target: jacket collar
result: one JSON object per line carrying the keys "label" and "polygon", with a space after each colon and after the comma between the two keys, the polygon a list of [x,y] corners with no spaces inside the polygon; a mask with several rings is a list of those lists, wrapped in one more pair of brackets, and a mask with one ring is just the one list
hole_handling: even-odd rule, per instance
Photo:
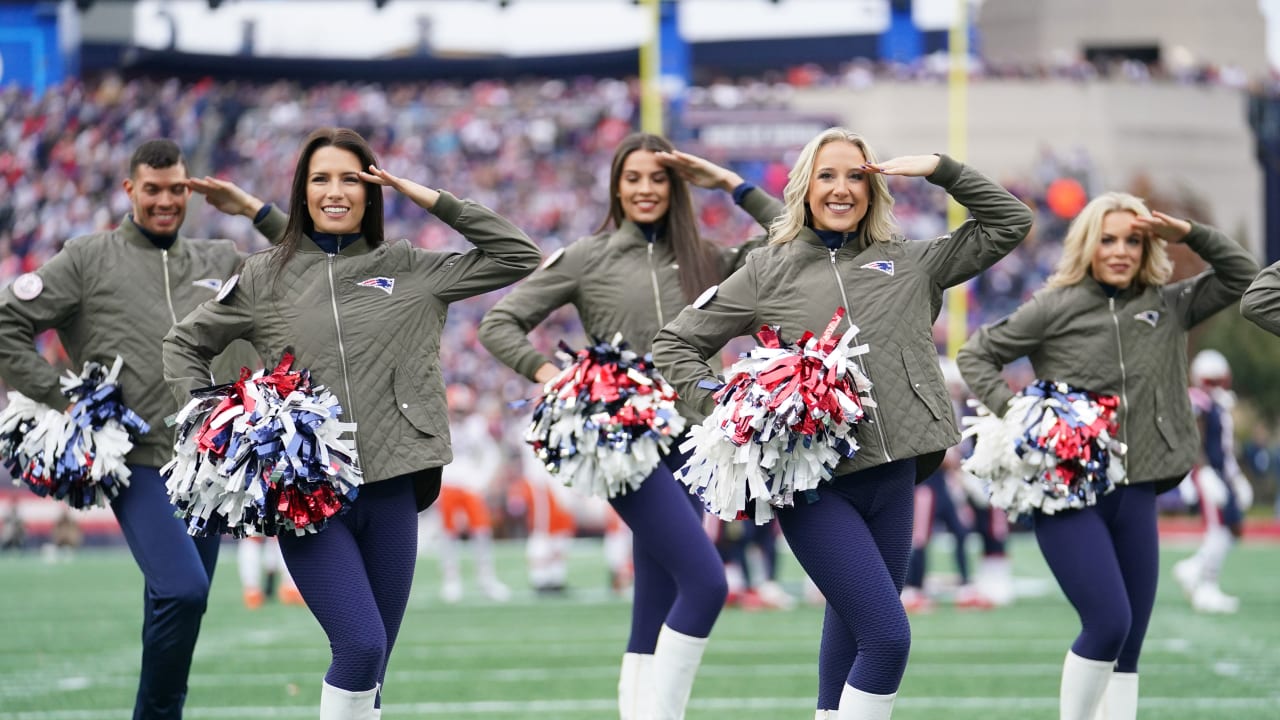
{"label": "jacket collar", "polygon": [[[160,252],[162,248],[157,247],[141,230],[133,221],[131,214],[126,214],[116,229],[127,242],[141,249]],[[185,255],[185,240],[180,234],[174,238],[173,244],[167,249],[171,255]]]}
{"label": "jacket collar", "polygon": [[[795,239],[824,252],[830,252],[830,250],[811,227],[806,226],[801,228]],[[843,247],[836,251],[839,254],[855,255],[867,249],[868,244],[864,236],[860,233],[850,233],[849,241]]]}
{"label": "jacket collar", "polygon": [[[1088,295],[1105,302],[1112,297],[1104,286],[1091,276],[1086,274],[1085,278],[1078,283]],[[1114,295],[1116,301],[1125,302],[1141,295],[1145,292],[1145,288],[1141,287],[1135,282],[1125,288],[1117,290]]]}
{"label": "jacket collar", "polygon": [[[374,249],[369,246],[367,239],[362,236],[359,239],[342,249],[338,254],[340,256],[355,256],[364,255],[369,253]],[[328,253],[315,243],[310,237],[303,235],[300,239],[298,247],[299,252],[322,254],[327,255]]]}
{"label": "jacket collar", "polygon": [[[608,240],[611,247],[618,249],[643,248],[648,245],[649,241],[644,231],[631,220],[624,219]],[[655,235],[654,246],[666,245],[666,241],[660,227]]]}

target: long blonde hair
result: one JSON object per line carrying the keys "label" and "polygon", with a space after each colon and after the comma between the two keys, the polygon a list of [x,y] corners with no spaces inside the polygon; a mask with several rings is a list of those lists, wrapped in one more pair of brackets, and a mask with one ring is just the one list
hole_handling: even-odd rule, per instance
{"label": "long blonde hair", "polygon": [[[788,176],[788,181],[784,191],[784,210],[769,227],[770,244],[782,244],[795,239],[802,228],[811,224],[812,217],[806,201],[817,154],[822,147],[830,143],[841,141],[853,144],[863,153],[867,163],[874,163],[878,160],[871,148],[861,136],[841,127],[832,127],[822,132],[804,146]],[[869,186],[869,208],[858,229],[867,242],[888,242],[899,232],[893,213],[893,199],[884,176],[879,173],[870,173],[868,178]]]}
{"label": "long blonde hair", "polygon": [[[1151,217],[1151,212],[1140,198],[1124,192],[1109,192],[1098,196],[1088,203],[1072,222],[1065,237],[1062,255],[1054,273],[1046,282],[1049,287],[1062,287],[1076,284],[1090,274],[1092,262],[1100,242],[1105,216],[1112,212],[1129,212],[1140,217]],[[1162,286],[1172,275],[1173,267],[1165,249],[1167,242],[1153,234],[1145,234],[1143,241],[1142,260],[1134,281],[1142,286]]]}

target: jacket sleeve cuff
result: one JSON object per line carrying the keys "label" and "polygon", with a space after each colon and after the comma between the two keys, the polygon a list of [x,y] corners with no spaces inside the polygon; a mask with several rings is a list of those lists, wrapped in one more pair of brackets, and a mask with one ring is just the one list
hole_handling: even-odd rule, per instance
{"label": "jacket sleeve cuff", "polygon": [[267,202],[254,218],[253,223],[256,230],[274,244],[278,244],[282,240],[288,221],[288,215],[272,204]]}
{"label": "jacket sleeve cuff", "polygon": [[445,190],[439,190],[439,197],[431,211],[431,213],[451,226],[455,224],[461,215],[464,208],[464,202]]}
{"label": "jacket sleeve cuff", "polygon": [[926,177],[927,181],[944,188],[948,188],[956,182],[959,178],[964,165],[945,154],[939,153],[939,164],[931,174]]}
{"label": "jacket sleeve cuff", "polygon": [[1194,221],[1189,221],[1191,225],[1191,231],[1183,238],[1182,242],[1197,252],[1209,244],[1214,233],[1213,229],[1207,226],[1198,223]]}

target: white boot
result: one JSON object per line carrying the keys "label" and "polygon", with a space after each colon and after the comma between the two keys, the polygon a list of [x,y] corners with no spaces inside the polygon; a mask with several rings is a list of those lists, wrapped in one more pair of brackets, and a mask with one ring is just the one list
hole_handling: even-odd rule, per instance
{"label": "white boot", "polygon": [[1101,702],[1114,670],[1114,661],[1090,660],[1069,651],[1065,659],[1060,689],[1060,720],[1093,720]]}
{"label": "white boot", "polygon": [[653,658],[652,683],[654,704],[652,720],[683,720],[695,677],[708,642],[708,638],[699,638],[679,633],[664,624],[660,630]]}
{"label": "white boot", "polygon": [[1109,680],[1105,694],[1097,712],[1093,720],[1136,720],[1139,689],[1138,675],[1134,673],[1113,672]]}
{"label": "white boot", "polygon": [[653,709],[652,674],[653,654],[625,653],[623,657],[618,687],[619,713],[621,720],[646,720],[652,715]]}
{"label": "white boot", "polygon": [[882,695],[864,692],[846,684],[842,692],[839,711],[835,717],[839,720],[889,720],[897,693]]}
{"label": "white boot", "polygon": [[347,691],[331,685],[323,682],[320,709],[320,720],[372,720],[375,716],[374,705],[377,692],[377,687],[364,691]]}

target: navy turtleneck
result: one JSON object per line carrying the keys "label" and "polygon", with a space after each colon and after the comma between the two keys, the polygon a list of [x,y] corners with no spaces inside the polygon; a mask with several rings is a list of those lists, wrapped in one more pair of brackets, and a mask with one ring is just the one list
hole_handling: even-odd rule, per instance
{"label": "navy turtleneck", "polygon": [[652,243],[657,239],[660,234],[659,223],[642,223],[636,222],[635,224],[642,232],[647,242]]}
{"label": "navy turtleneck", "polygon": [[337,254],[343,249],[349,246],[362,237],[361,233],[335,234],[325,233],[313,231],[309,236],[316,245],[322,250],[328,254]]}
{"label": "navy turtleneck", "polygon": [[831,250],[838,250],[846,244],[846,239],[857,239],[857,231],[848,232],[827,230],[820,230],[812,227],[814,234]]}
{"label": "navy turtleneck", "polygon": [[1124,289],[1103,282],[1095,279],[1095,280],[1104,292],[1109,298],[1115,298]]}
{"label": "navy turtleneck", "polygon": [[159,249],[166,250],[171,249],[177,238],[177,234],[167,235],[161,235],[149,231],[137,223],[131,213],[127,217],[137,230],[150,242]]}

